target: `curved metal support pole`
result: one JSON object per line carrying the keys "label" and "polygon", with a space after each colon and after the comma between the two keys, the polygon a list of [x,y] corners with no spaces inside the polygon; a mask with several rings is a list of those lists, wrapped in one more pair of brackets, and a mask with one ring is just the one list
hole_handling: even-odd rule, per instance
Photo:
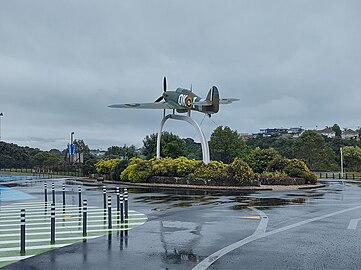
{"label": "curved metal support pole", "polygon": [[161,158],[160,157],[160,148],[161,134],[165,123],[168,119],[172,119],[176,120],[183,121],[190,123],[198,132],[198,133],[200,137],[202,149],[202,154],[203,162],[207,165],[210,161],[210,155],[208,143],[204,134],[197,122],[194,121],[191,117],[187,116],[177,115],[173,114],[169,114],[164,117],[163,118],[161,122],[160,130],[157,136],[157,159]]}

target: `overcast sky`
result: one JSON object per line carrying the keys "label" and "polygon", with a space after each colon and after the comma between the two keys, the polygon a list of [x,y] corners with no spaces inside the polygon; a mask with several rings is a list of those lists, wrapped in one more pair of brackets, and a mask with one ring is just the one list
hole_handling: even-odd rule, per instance
{"label": "overcast sky", "polygon": [[[360,125],[361,77],[361,1],[300,1],[275,0],[179,1],[159,0],[129,1],[73,1],[32,1],[2,0],[0,4],[0,110],[4,115],[1,120],[3,140],[46,150],[53,148],[64,149],[73,130],[76,138],[83,139],[93,149],[99,148],[106,149],[112,145],[133,144],[141,148],[144,136],[158,132],[162,110],[132,110],[107,108],[109,104],[133,102],[152,102],[162,94],[162,77],[167,76],[169,89],[193,86],[193,91],[204,97],[212,85],[216,85],[222,97],[240,98],[239,102],[222,106],[218,114],[205,118],[202,125],[207,138],[218,125],[229,126],[239,132],[256,132],[262,128],[302,126],[311,129],[337,123],[342,127],[356,128]],[[192,127],[186,123],[169,121],[164,129],[182,136],[198,139]],[[193,113],[194,118],[200,123],[203,117],[201,113]]]}

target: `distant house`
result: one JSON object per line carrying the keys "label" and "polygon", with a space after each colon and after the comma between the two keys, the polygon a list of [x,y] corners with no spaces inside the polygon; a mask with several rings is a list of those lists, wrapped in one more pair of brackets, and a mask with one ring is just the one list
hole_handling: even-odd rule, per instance
{"label": "distant house", "polygon": [[346,130],[342,131],[341,137],[344,139],[354,139],[358,140],[359,138],[359,136],[358,132],[351,129],[344,129]]}
{"label": "distant house", "polygon": [[289,137],[296,138],[297,138],[304,132],[304,128],[303,130],[300,126],[300,128],[292,128],[288,129],[288,132],[287,133],[291,136]]}
{"label": "distant house", "polygon": [[260,134],[264,135],[262,136],[264,137],[281,136],[281,135],[289,133],[287,128],[268,128],[266,129],[260,129]]}
{"label": "distant house", "polygon": [[325,129],[317,131],[320,133],[320,134],[329,138],[335,138],[336,135],[335,130],[334,132],[331,128],[327,127]]}
{"label": "distant house", "polygon": [[248,133],[240,133],[240,137],[243,141],[247,141],[253,138],[252,134]]}
{"label": "distant house", "polygon": [[105,156],[103,155],[107,152],[105,150],[93,149],[95,150],[90,150],[90,153],[98,157],[100,157]]}

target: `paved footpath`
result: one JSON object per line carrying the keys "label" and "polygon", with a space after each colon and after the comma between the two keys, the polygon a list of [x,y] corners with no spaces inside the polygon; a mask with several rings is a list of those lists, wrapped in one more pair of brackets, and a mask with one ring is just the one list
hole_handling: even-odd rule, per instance
{"label": "paved footpath", "polygon": [[[116,233],[63,247],[8,265],[3,269],[359,269],[361,262],[361,189],[357,183],[327,182],[327,186],[319,189],[286,191],[261,191],[250,193],[233,193],[229,195],[219,192],[189,191],[169,190],[161,192],[144,189],[130,189],[130,208],[147,216],[148,220],[142,225],[129,231],[128,237],[120,237]],[[98,187],[84,186],[84,195],[92,206],[96,207],[102,204],[101,191]],[[39,189],[37,185],[29,186],[23,185],[15,188],[20,191],[27,191],[32,195],[40,199],[43,193]],[[74,196],[68,197],[76,203],[76,183],[74,189]],[[67,185],[71,188],[73,183],[68,181]]]}

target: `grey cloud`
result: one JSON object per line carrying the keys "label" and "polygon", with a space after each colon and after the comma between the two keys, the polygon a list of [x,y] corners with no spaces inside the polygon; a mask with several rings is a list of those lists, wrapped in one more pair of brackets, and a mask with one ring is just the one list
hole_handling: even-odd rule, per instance
{"label": "grey cloud", "polygon": [[[242,101],[221,108],[221,113],[203,121],[202,125],[208,137],[216,125],[227,125],[241,132],[254,132],[261,128],[279,126],[323,126],[338,122],[341,126],[354,127],[359,125],[357,101],[361,98],[360,93],[361,77],[359,73],[361,62],[360,1],[164,1],[15,1],[0,1],[0,111],[4,112],[3,125],[3,136],[5,140],[47,149],[55,147],[62,148],[68,140],[68,134],[73,130],[93,148],[106,148],[111,145],[134,144],[141,147],[143,137],[149,134],[157,132],[162,111],[111,110],[106,105],[127,102],[147,102],[155,100],[162,92],[162,76],[167,75],[170,89],[193,86],[194,91],[204,96],[212,85],[217,85],[223,97],[238,97]],[[166,128],[182,136],[194,136],[194,130],[176,122],[167,124]],[[203,116],[193,113],[194,117],[201,123]]]}

